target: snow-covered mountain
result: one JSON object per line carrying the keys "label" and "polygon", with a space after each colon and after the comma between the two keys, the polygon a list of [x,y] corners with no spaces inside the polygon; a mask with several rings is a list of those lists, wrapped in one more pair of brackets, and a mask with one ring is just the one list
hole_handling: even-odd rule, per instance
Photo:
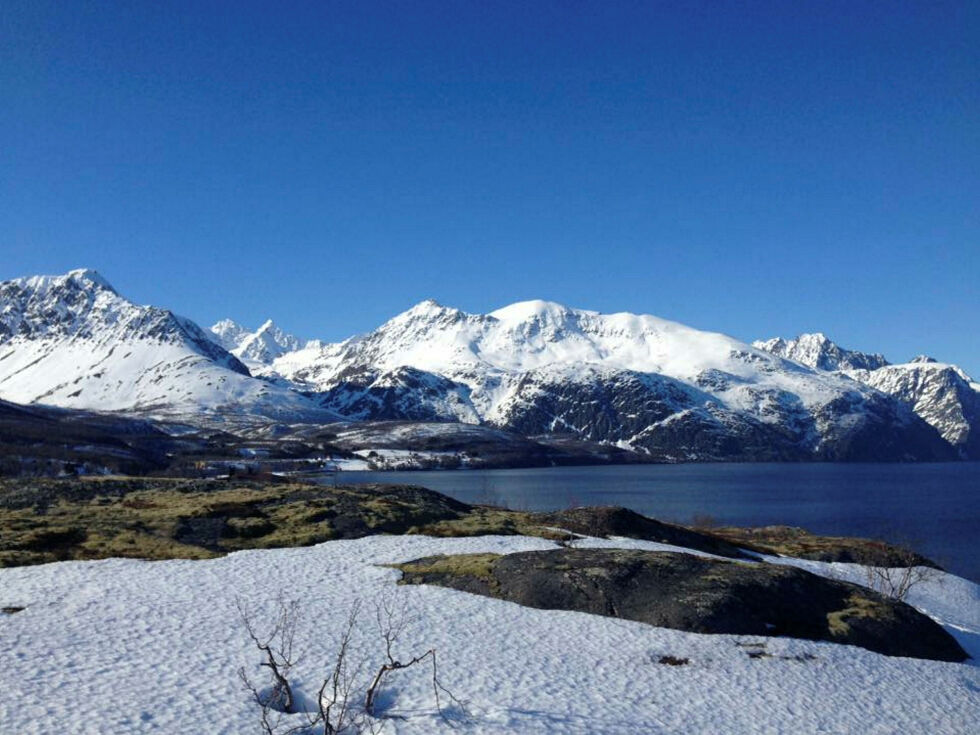
{"label": "snow-covered mountain", "polygon": [[479,422],[529,435],[558,432],[632,448],[663,459],[864,459],[949,458],[949,446],[905,405],[845,376],[807,368],[721,334],[705,332],[651,316],[624,313],[605,315],[542,301],[521,302],[487,314],[471,314],[427,300],[397,316],[373,332],[339,343],[306,348],[276,358],[270,368],[303,390],[319,396],[322,406],[355,419],[398,418]]}
{"label": "snow-covered mountain", "polygon": [[223,347],[226,351],[231,352],[239,347],[242,343],[252,332],[240,324],[230,319],[223,319],[210,327],[211,339]]}
{"label": "snow-covered mountain", "polygon": [[890,365],[871,371],[855,371],[850,374],[855,378],[910,405],[917,414],[932,426],[966,458],[980,459],[980,387],[957,366],[928,359],[918,358],[906,364]]}
{"label": "snow-covered mountain", "polygon": [[957,366],[939,362],[930,357],[920,356],[905,364],[890,364],[879,354],[872,355],[843,349],[821,334],[804,334],[792,340],[774,339],[755,342],[755,346],[781,356],[818,369],[838,372],[897,399],[912,408],[916,414],[933,427],[965,458],[980,458],[980,386]]}
{"label": "snow-covered mountain", "polygon": [[528,436],[555,434],[613,445],[662,460],[945,459],[975,452],[976,385],[954,367],[931,363],[889,367],[882,357],[842,350],[822,336],[763,345],[832,370],[810,367],[728,337],[647,315],[601,314],[542,301],[520,302],[487,314],[471,314],[426,300],[371,332],[336,344],[302,343],[269,321],[253,332],[227,319],[207,331],[167,310],[128,302],[94,271],[80,269],[61,276],[41,276],[0,282],[0,399],[132,414],[202,424],[322,423],[338,419],[476,423]]}
{"label": "snow-covered mountain", "polygon": [[815,368],[828,371],[843,370],[874,370],[889,364],[883,355],[866,353],[843,349],[833,342],[822,333],[803,334],[794,339],[786,340],[779,338],[753,342],[753,346],[784,358]]}
{"label": "snow-covered mountain", "polygon": [[269,364],[281,355],[300,349],[303,344],[300,339],[280,329],[271,319],[266,321],[256,331],[251,331],[230,319],[223,319],[209,328],[215,341],[250,367]]}
{"label": "snow-covered mountain", "polygon": [[60,276],[37,276],[0,282],[0,398],[24,404],[36,403],[104,411],[122,411],[160,417],[237,417],[259,416],[285,419],[329,416],[303,396],[252,377],[241,361],[220,346],[194,322],[157,307],[137,305],[120,296],[106,280],[93,270],[76,270]]}

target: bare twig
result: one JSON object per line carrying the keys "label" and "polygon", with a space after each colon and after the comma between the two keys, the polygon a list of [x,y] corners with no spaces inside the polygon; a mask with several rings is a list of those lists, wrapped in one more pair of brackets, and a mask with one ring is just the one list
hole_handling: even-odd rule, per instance
{"label": "bare twig", "polygon": [[436,649],[432,648],[404,662],[395,657],[393,649],[405,626],[404,616],[400,612],[396,612],[390,600],[383,597],[376,609],[376,617],[379,631],[385,644],[386,661],[379,667],[367,691],[365,701],[365,712],[374,716],[378,697],[383,689],[386,678],[393,672],[411,667],[427,660],[431,661],[432,671],[432,687],[438,713],[445,720],[449,722],[441,703],[440,692],[444,693],[462,712],[466,712],[465,705],[442,684],[439,679]]}
{"label": "bare twig", "polygon": [[286,600],[280,592],[275,621],[269,630],[261,634],[255,624],[253,614],[241,599],[237,600],[240,617],[249,637],[265,659],[260,665],[269,671],[270,686],[266,688],[253,684],[243,666],[238,672],[243,684],[259,708],[260,726],[264,735],[287,735],[317,730],[326,735],[356,735],[362,733],[379,733],[385,722],[373,719],[387,677],[393,672],[426,662],[431,662],[431,683],[438,713],[446,721],[451,722],[443,709],[441,696],[446,696],[465,714],[465,706],[440,682],[436,650],[432,648],[403,662],[396,656],[395,649],[405,627],[405,617],[386,596],[377,603],[375,613],[378,629],[384,643],[385,658],[367,689],[363,707],[355,705],[354,688],[360,677],[361,667],[350,663],[351,646],[360,610],[360,603],[356,601],[349,611],[329,673],[323,680],[318,690],[316,711],[305,715],[301,725],[288,727],[282,718],[297,711],[289,675],[298,658],[293,653],[298,614],[298,602]]}
{"label": "bare twig", "polygon": [[882,550],[875,549],[875,553],[867,553],[862,564],[866,586],[879,593],[903,602],[914,587],[937,576],[939,570],[921,564],[921,558],[906,545],[891,547],[891,555],[886,557]]}
{"label": "bare twig", "polygon": [[298,601],[287,600],[281,591],[277,597],[277,611],[274,623],[266,633],[262,634],[257,630],[253,614],[243,599],[237,598],[236,603],[241,621],[249,637],[266,659],[259,665],[268,669],[271,682],[268,692],[264,692],[251,681],[244,667],[239,669],[239,677],[260,709],[260,724],[264,733],[274,735],[279,732],[279,726],[283,714],[295,713],[295,699],[289,679],[290,671],[297,662],[293,652],[298,614]]}
{"label": "bare twig", "polygon": [[331,674],[323,682],[318,693],[318,718],[311,722],[311,727],[322,723],[324,735],[335,735],[356,724],[350,706],[351,700],[350,696],[356,676],[356,671],[351,671],[348,661],[348,653],[360,606],[359,601],[354,603],[349,613]]}

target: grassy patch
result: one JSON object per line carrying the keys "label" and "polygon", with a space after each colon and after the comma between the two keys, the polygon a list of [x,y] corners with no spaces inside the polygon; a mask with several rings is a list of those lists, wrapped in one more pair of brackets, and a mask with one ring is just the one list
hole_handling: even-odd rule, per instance
{"label": "grassy patch", "polygon": [[491,553],[477,553],[475,554],[445,555],[433,556],[390,566],[401,571],[402,576],[398,584],[432,584],[463,589],[493,596],[500,595],[499,583],[493,572],[500,555]]}
{"label": "grassy patch", "polygon": [[493,577],[492,572],[494,563],[501,555],[490,553],[477,553],[458,555],[443,555],[425,558],[401,564],[391,565],[403,572],[421,575],[464,576],[474,577],[489,582]]}
{"label": "grassy patch", "polygon": [[539,514],[489,506],[474,506],[469,512],[457,518],[445,520],[411,528],[409,532],[439,537],[467,537],[485,535],[517,535],[534,536],[554,541],[567,541],[573,539],[574,535],[543,524]]}
{"label": "grassy patch", "polygon": [[939,568],[934,562],[906,549],[875,540],[847,537],[818,536],[799,528],[783,526],[771,526],[758,528],[739,528],[733,527],[711,528],[708,533],[748,549],[763,553],[828,562],[867,563],[882,566],[906,566],[912,564]]}
{"label": "grassy patch", "polygon": [[15,566],[65,560],[119,557],[149,559],[204,559],[241,549],[306,546],[337,538],[352,538],[378,533],[402,533],[462,515],[469,508],[423,489],[392,486],[327,487],[287,482],[269,483],[242,481],[100,478],[60,480],[12,480],[0,482],[0,566]]}
{"label": "grassy patch", "polygon": [[524,530],[534,525],[530,520],[530,514],[488,506],[475,506],[470,512],[459,518],[443,520],[415,527],[411,531],[421,534],[440,537],[462,537],[480,535],[512,535],[523,534]]}
{"label": "grassy patch", "polygon": [[847,600],[847,607],[841,610],[827,613],[828,630],[833,637],[847,637],[850,633],[849,621],[862,618],[879,619],[888,616],[888,607],[878,602],[864,597],[857,593],[852,593]]}
{"label": "grassy patch", "polygon": [[[50,484],[46,484],[33,505],[23,502],[23,482],[13,489],[9,483],[0,486],[0,567],[73,559],[95,559],[113,557],[152,559],[209,559],[235,549],[303,545],[333,538],[332,528],[315,514],[327,507],[323,501],[307,498],[311,488],[295,484],[245,486],[221,485],[201,489],[194,483],[165,480],[139,481],[131,486],[128,480],[101,479],[94,481],[63,481],[63,493],[52,493]],[[17,489],[17,502],[4,503],[4,492]]]}

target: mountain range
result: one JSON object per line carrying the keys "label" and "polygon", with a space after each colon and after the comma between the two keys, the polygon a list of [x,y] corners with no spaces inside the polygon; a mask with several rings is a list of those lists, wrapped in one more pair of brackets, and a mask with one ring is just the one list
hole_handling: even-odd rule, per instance
{"label": "mountain range", "polygon": [[809,366],[839,373],[893,397],[911,407],[915,413],[938,431],[944,439],[956,449],[958,455],[965,458],[980,458],[980,385],[956,365],[940,362],[929,356],[921,355],[904,364],[889,364],[881,354],[869,354],[841,349],[821,333],[802,335],[793,340],[774,339],[753,343],[757,347]]}
{"label": "mountain range", "polygon": [[609,449],[639,461],[887,460],[980,459],[980,386],[954,365],[922,359],[902,365],[890,365],[883,356],[845,350],[820,334],[748,344],[722,334],[702,331],[650,315],[602,314],[544,301],[520,302],[486,314],[473,314],[426,300],[370,332],[335,344],[301,340],[268,321],[254,331],[226,319],[207,330],[167,310],[128,301],[94,270],[76,270],[61,276],[39,276],[0,282],[0,400],[126,415],[184,425],[289,436],[316,426],[345,426],[368,421],[376,441],[388,421],[407,437],[406,426],[424,427],[428,443],[434,431],[459,434],[460,424],[484,428],[483,438],[506,435],[511,446],[521,446],[517,438],[572,440]]}
{"label": "mountain range", "polygon": [[[256,331],[251,331],[231,319],[223,319],[210,327],[216,342],[252,368],[269,363],[287,353],[296,351],[305,345],[296,337],[283,331],[271,319],[266,321]],[[317,346],[318,342],[312,341],[307,344],[312,347]]]}
{"label": "mountain range", "polygon": [[0,283],[0,398],[20,404],[46,404],[60,407],[125,413],[153,418],[184,419],[191,423],[202,420],[216,423],[246,417],[283,420],[334,418],[297,393],[254,378],[243,362],[216,343],[214,335],[190,320],[158,307],[137,305],[119,295],[109,283],[94,270],[76,270],[63,275],[20,278]]}

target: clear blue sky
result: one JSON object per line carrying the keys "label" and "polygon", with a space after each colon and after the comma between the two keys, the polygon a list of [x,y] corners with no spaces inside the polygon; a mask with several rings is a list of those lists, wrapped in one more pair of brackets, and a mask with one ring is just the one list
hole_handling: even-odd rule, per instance
{"label": "clear blue sky", "polygon": [[0,278],[94,266],[132,300],[166,306],[206,324],[228,315],[253,327],[269,316],[302,336],[336,339],[369,329],[425,297],[476,312],[539,297],[587,308],[647,312],[747,339],[822,330],[849,347],[883,351],[895,361],[926,351],[980,374],[980,7],[976,2],[419,2],[109,2],[6,0],[0,4]]}

